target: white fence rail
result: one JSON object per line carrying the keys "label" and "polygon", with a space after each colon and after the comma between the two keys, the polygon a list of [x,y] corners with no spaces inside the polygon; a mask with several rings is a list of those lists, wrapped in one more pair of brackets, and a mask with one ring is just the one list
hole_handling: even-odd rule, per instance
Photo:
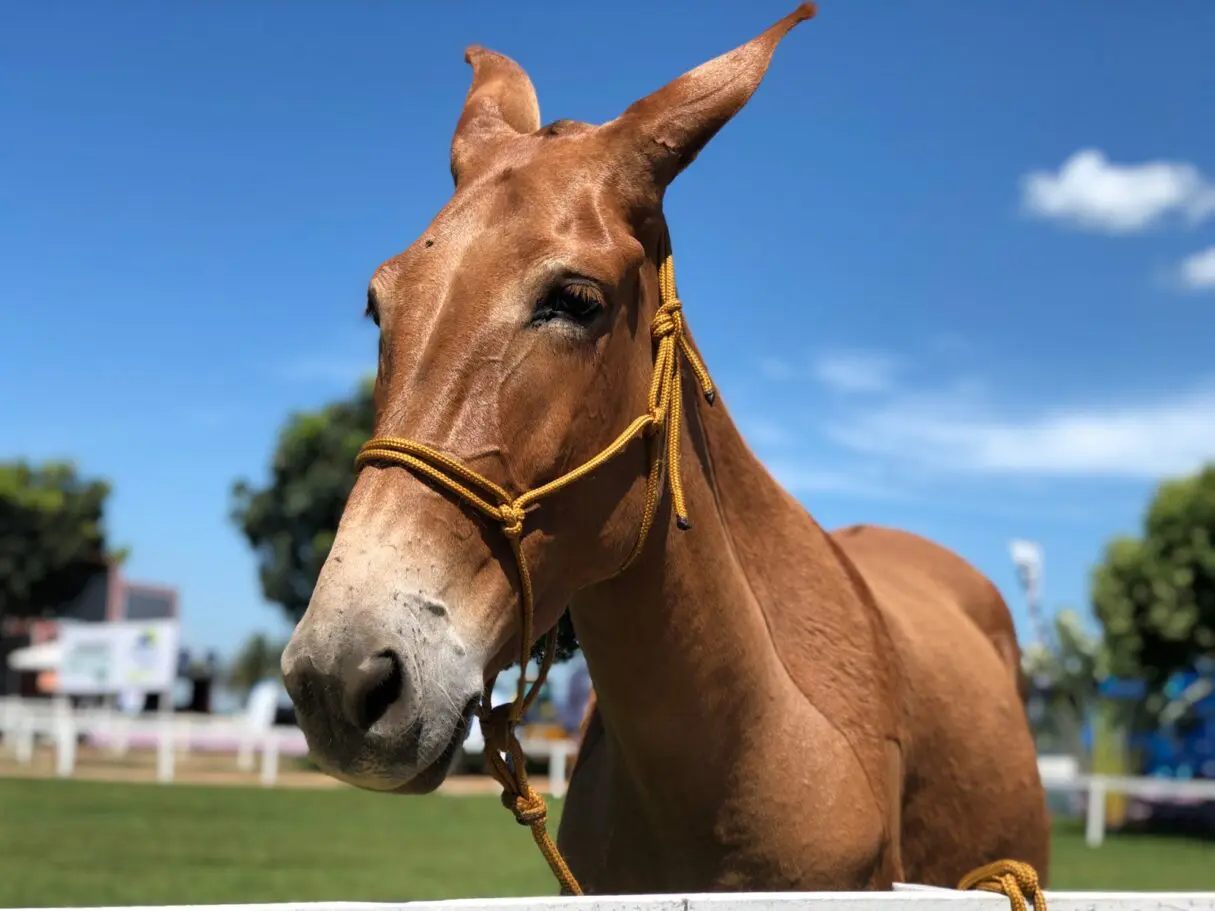
{"label": "white fence rail", "polygon": [[253,771],[256,753],[261,755],[261,782],[270,787],[277,781],[280,753],[303,755],[307,750],[302,733],[294,726],[255,727],[242,716],[192,716],[167,713],[132,716],[107,708],[75,708],[64,700],[0,698],[0,737],[19,763],[31,763],[37,742],[48,741],[54,745],[56,775],[71,778],[77,765],[77,744],[83,739],[104,748],[116,758],[126,755],[132,746],[153,747],[157,752],[157,779],[165,784],[174,780],[177,757],[201,746],[234,752],[238,769]]}
{"label": "white fence rail", "polygon": [[[234,752],[238,769],[252,772],[260,755],[260,780],[264,786],[274,786],[278,778],[280,756],[304,756],[308,750],[302,733],[294,726],[265,726],[252,723],[245,715],[201,716],[169,713],[131,716],[109,709],[72,708],[66,701],[0,697],[0,738],[20,764],[32,761],[35,744],[40,740],[53,742],[56,752],[56,773],[69,778],[76,768],[76,747],[81,738],[106,748],[115,758],[125,755],[132,746],[157,749],[157,780],[167,783],[174,780],[176,757],[196,749]],[[1081,774],[1070,757],[1040,756],[1039,765],[1045,787],[1051,791],[1087,793],[1086,842],[1094,848],[1105,840],[1105,795],[1122,794],[1149,800],[1182,801],[1215,800],[1215,781]],[[568,765],[578,746],[570,739],[525,738],[521,742],[527,756],[547,763],[550,795],[560,797],[565,793]],[[475,728],[464,750],[475,755],[484,747]]]}
{"label": "white fence rail", "polygon": [[[74,708],[65,700],[31,699],[0,697],[0,740],[21,764],[32,761],[35,745],[40,739],[55,744],[57,775],[70,778],[76,767],[76,746],[82,738],[109,751],[115,758],[125,755],[132,746],[157,749],[157,780],[167,783],[174,780],[176,757],[196,749],[235,753],[237,769],[253,772],[260,754],[260,780],[266,787],[277,784],[280,756],[305,756],[308,747],[301,731],[295,726],[254,724],[246,715],[212,716],[168,713],[132,716],[107,708]],[[1095,848],[1103,842],[1106,828],[1105,795],[1122,794],[1143,799],[1184,802],[1215,799],[1215,781],[1081,774],[1073,758],[1045,755],[1038,759],[1044,785],[1050,791],[1087,793],[1086,842]],[[525,731],[521,746],[529,757],[547,762],[550,794],[558,798],[565,793],[569,763],[577,749],[577,742],[567,739],[528,738]],[[484,748],[476,725],[464,749],[475,756]]]}
{"label": "white fence rail", "polygon": [[[1151,801],[1179,803],[1194,803],[1204,801],[1215,801],[1215,779],[1177,779],[1158,777],[1144,777],[1081,773],[1075,760],[1058,756],[1041,756],[1039,760],[1039,768],[1044,787],[1049,791],[1086,793],[1085,832],[1086,843],[1091,847],[1098,847],[1103,843],[1106,830],[1106,796],[1112,794],[1119,794]],[[1215,869],[1215,857],[1211,863]]]}
{"label": "white fence rail", "polygon": [[[278,782],[280,756],[304,756],[308,751],[303,733],[293,725],[258,725],[244,715],[219,716],[167,713],[130,716],[110,708],[77,708],[62,699],[27,699],[0,697],[0,739],[20,764],[31,763],[38,741],[50,742],[54,746],[56,775],[71,778],[77,765],[77,745],[82,739],[120,758],[133,747],[157,750],[157,780],[165,784],[174,781],[177,757],[198,750],[235,753],[237,769],[253,772],[260,755],[260,782],[269,788]],[[556,798],[565,794],[569,761],[578,745],[569,739],[529,738],[524,736],[521,744],[527,756],[547,762],[550,794]],[[475,756],[484,747],[478,738],[472,738],[464,749]]]}
{"label": "white fence rail", "polygon": [[[1086,822],[1085,835],[1087,844],[1091,847],[1096,847],[1103,843],[1106,827],[1106,795],[1112,793],[1121,794],[1146,800],[1187,801],[1215,801],[1215,780],[1187,780],[1101,775],[1090,775],[1078,777],[1076,789],[1087,790]],[[1215,877],[1215,852],[1213,852],[1211,867]]]}
{"label": "white fence rail", "polygon": [[[998,911],[1011,906],[1008,898],[996,894],[896,885],[895,891],[856,893],[744,893],[557,898],[473,899],[427,902],[387,903],[289,903],[249,905],[171,906],[151,908],[95,909],[91,911],[926,911],[944,906],[953,911]],[[1045,892],[1049,911],[1215,911],[1215,892],[1137,893],[1099,892]]]}

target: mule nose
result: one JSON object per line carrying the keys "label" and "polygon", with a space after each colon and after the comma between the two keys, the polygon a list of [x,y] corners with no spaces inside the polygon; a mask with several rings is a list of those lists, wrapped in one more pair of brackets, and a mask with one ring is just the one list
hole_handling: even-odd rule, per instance
{"label": "mule nose", "polygon": [[400,656],[392,650],[385,650],[373,656],[364,658],[343,675],[344,694],[341,699],[341,704],[346,720],[362,731],[367,731],[388,714],[392,707],[402,701],[405,688],[405,674]]}
{"label": "mule nose", "polygon": [[398,716],[405,722],[412,706],[411,692],[401,655],[391,648],[370,653],[360,650],[352,651],[332,662],[317,662],[305,650],[295,651],[289,648],[283,659],[284,684],[301,718],[319,722],[326,718],[336,727],[351,727],[365,733],[386,718]]}

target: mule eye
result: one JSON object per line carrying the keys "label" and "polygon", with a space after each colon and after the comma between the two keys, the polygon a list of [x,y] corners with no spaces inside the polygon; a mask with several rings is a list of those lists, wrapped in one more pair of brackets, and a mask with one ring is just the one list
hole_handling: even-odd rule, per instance
{"label": "mule eye", "polygon": [[589,284],[578,282],[570,282],[553,288],[538,304],[534,316],[534,322],[541,323],[556,319],[565,319],[583,326],[589,323],[604,309],[603,298],[597,288]]}
{"label": "mule eye", "polygon": [[380,313],[377,299],[374,291],[368,290],[366,306],[364,316],[372,321],[378,328],[380,325]]}

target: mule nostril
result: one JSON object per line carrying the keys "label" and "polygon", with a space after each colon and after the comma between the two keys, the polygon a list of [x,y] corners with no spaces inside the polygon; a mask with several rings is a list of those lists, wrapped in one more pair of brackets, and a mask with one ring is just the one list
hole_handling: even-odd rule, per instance
{"label": "mule nostril", "polygon": [[404,688],[404,673],[400,657],[391,651],[385,651],[362,662],[357,670],[351,689],[351,702],[348,707],[351,721],[362,730],[368,730],[375,725],[402,696]]}

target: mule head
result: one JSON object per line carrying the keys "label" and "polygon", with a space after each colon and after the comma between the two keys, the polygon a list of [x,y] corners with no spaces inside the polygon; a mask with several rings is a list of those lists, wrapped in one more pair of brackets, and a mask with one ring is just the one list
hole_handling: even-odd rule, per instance
{"label": "mule head", "polygon": [[[665,229],[661,208],[664,189],[757,89],[780,38],[814,11],[807,4],[739,48],[692,70],[600,126],[561,120],[542,127],[533,85],[516,62],[485,49],[468,49],[473,77],[450,149],[455,192],[422,235],[406,251],[382,264],[371,278],[367,311],[380,328],[375,434],[420,441],[514,493],[534,489],[592,458],[645,409],[654,359],[650,324],[660,300],[656,264]],[[282,657],[285,680],[313,754],[330,774],[369,789],[417,793],[438,787],[462,738],[485,681],[519,654],[521,631],[515,561],[500,529],[415,470],[372,461],[361,469],[306,613]],[[529,512],[521,545],[535,581],[535,632],[551,628],[576,592],[612,576],[634,545],[645,500],[646,448],[639,440],[627,452]]]}

